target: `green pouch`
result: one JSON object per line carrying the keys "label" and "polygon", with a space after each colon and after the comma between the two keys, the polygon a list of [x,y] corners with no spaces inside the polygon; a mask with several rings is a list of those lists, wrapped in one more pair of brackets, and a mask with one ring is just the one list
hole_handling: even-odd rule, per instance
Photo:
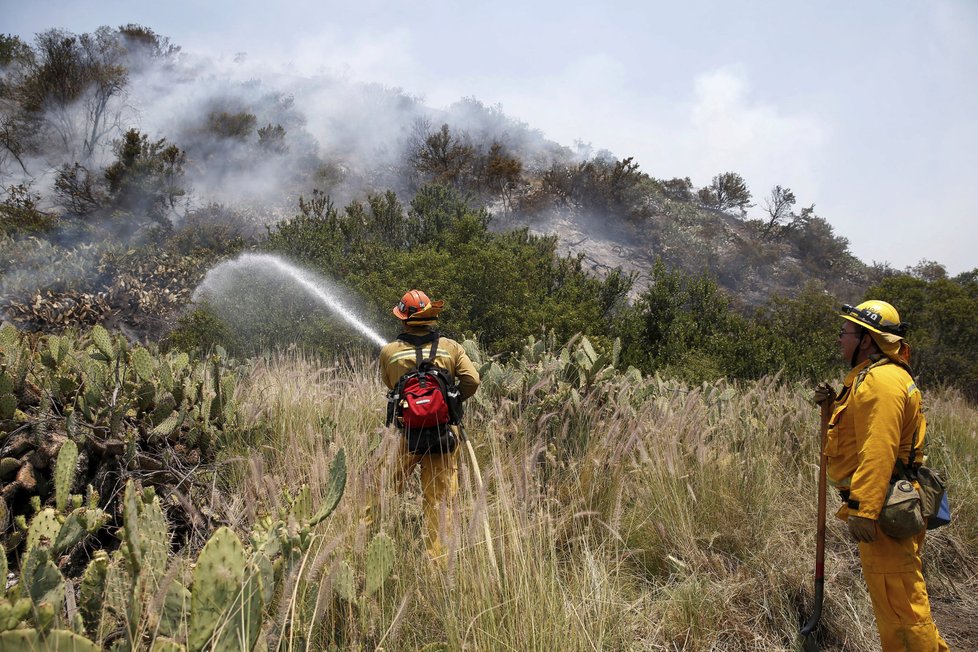
{"label": "green pouch", "polygon": [[878,524],[883,533],[894,539],[902,539],[916,535],[925,529],[926,523],[923,513],[921,496],[911,481],[904,479],[898,479],[890,484],[884,505],[878,517]]}

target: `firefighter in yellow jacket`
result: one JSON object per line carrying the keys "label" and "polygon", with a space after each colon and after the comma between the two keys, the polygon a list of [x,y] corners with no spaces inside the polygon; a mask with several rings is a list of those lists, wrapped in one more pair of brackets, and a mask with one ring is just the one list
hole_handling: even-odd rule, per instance
{"label": "firefighter in yellow jacket", "polygon": [[[426,359],[430,356],[434,365],[447,372],[456,382],[463,401],[475,393],[480,383],[478,372],[462,346],[454,340],[439,335],[435,329],[438,315],[444,307],[444,301],[431,301],[423,291],[413,289],[405,293],[392,312],[403,324],[403,332],[381,350],[379,364],[382,381],[390,389],[395,388],[403,375],[415,369],[418,360],[417,355],[419,347]],[[457,474],[460,432],[456,426],[452,426],[448,444],[444,448],[418,449],[405,432],[401,439],[397,465],[394,471],[395,482],[399,490],[416,465],[420,465],[423,496],[424,528],[425,544],[429,555],[436,560],[445,554],[442,533],[451,520],[452,504],[457,493]]]}
{"label": "firefighter in yellow jacket", "polygon": [[851,367],[840,394],[835,399],[825,446],[828,479],[839,491],[845,503],[836,515],[846,521],[852,537],[858,542],[862,569],[871,599],[884,652],[933,652],[949,650],[932,620],[927,591],[922,573],[921,554],[925,532],[902,539],[893,539],[881,532],[877,523],[898,458],[907,464],[915,432],[916,446],[922,448],[926,431],[920,393],[909,371],[909,347],[904,339],[906,328],[894,306],[882,301],[872,300],[854,306],[844,306],[840,315],[844,320],[838,341],[842,356]]}

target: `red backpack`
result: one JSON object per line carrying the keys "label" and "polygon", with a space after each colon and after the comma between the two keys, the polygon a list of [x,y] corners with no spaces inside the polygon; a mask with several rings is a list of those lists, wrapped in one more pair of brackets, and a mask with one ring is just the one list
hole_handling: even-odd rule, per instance
{"label": "red backpack", "polygon": [[440,452],[453,452],[457,442],[449,426],[459,424],[462,416],[461,395],[451,375],[434,364],[437,351],[438,339],[437,334],[432,341],[429,355],[424,357],[422,345],[416,346],[416,367],[402,376],[388,395],[387,426],[394,422],[405,432],[411,452],[419,453]]}

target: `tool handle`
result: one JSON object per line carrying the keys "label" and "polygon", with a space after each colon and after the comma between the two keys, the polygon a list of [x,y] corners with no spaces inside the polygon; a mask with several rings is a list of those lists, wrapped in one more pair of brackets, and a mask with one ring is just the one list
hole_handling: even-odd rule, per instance
{"label": "tool handle", "polygon": [[809,619],[801,628],[801,635],[808,635],[814,630],[821,616],[824,594],[824,569],[827,493],[827,461],[825,453],[828,425],[831,415],[833,401],[826,399],[820,403],[820,456],[818,488],[816,543],[815,584],[815,602],[813,611]]}

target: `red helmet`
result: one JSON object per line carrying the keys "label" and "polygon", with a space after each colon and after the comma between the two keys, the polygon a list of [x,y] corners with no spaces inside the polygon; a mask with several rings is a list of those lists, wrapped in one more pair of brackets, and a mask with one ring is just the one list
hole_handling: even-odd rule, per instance
{"label": "red helmet", "polygon": [[[431,301],[426,293],[416,289],[412,289],[405,293],[398,304],[392,309],[392,313],[398,318],[402,320],[407,320],[412,316],[427,309],[431,312],[431,308],[435,307],[440,308],[443,302],[439,301],[435,302]],[[437,315],[437,311],[431,316]]]}

